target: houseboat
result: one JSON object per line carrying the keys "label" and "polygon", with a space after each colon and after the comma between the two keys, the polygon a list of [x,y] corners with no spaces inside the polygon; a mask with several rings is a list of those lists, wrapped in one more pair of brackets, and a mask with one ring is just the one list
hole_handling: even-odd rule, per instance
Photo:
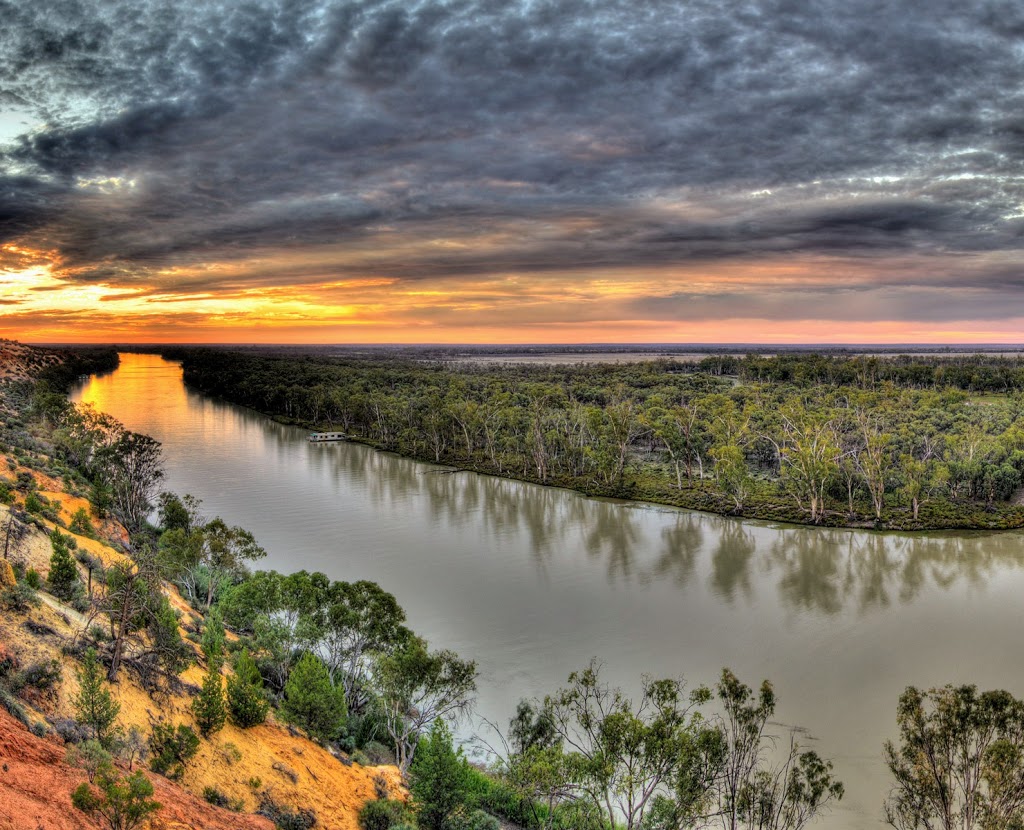
{"label": "houseboat", "polygon": [[308,437],[307,441],[314,443],[344,441],[348,440],[348,436],[344,433],[340,432],[320,432],[316,433],[311,433]]}

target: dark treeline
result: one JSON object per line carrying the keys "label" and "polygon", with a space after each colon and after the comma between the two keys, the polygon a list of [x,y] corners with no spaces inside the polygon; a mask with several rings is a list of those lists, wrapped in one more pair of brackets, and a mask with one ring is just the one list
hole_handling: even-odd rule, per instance
{"label": "dark treeline", "polygon": [[784,354],[774,357],[713,355],[693,364],[667,360],[620,364],[535,365],[454,363],[378,355],[335,357],[175,348],[163,354],[183,362],[185,381],[192,386],[290,422],[345,432],[355,439],[416,458],[608,496],[637,498],[722,513],[832,525],[863,525],[907,529],[967,527],[1004,528],[1024,525],[1024,510],[1015,503],[1024,479],[1024,360],[995,357],[897,357]]}

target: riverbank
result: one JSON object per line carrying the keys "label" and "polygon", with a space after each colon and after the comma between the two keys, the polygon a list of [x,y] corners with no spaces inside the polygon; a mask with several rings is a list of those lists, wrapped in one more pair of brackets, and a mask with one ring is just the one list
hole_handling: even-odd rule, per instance
{"label": "riverbank", "polygon": [[[961,514],[951,513],[949,503],[922,502],[917,521],[908,506],[904,511],[890,511],[877,521],[859,513],[853,518],[839,511],[826,510],[817,522],[810,522],[806,512],[779,500],[778,496],[759,494],[749,496],[740,510],[726,496],[713,490],[711,479],[701,483],[685,483],[683,488],[666,488],[652,476],[636,473],[632,479],[615,486],[603,486],[594,482],[566,477],[552,476],[543,480],[525,470],[515,474],[484,464],[472,463],[451,454],[438,459],[421,454],[400,452],[370,438],[350,435],[347,441],[418,462],[448,467],[454,472],[467,472],[537,485],[569,490],[588,497],[605,498],[691,510],[723,517],[835,529],[911,532],[962,530],[996,531],[1024,529],[1024,505],[1017,503],[986,508],[982,505],[971,505],[972,510]],[[293,426],[314,432],[334,430],[334,425],[287,418],[217,396],[212,397],[241,406],[284,426]],[[211,394],[201,389],[195,389],[203,394]]]}
{"label": "riverbank", "polygon": [[1004,530],[1024,527],[1024,510],[1016,496],[1024,485],[1024,413],[1020,394],[970,392],[994,383],[1018,384],[1015,364],[969,363],[887,364],[881,369],[858,358],[835,360],[813,355],[741,362],[725,367],[659,361],[616,365],[465,367],[395,358],[365,357],[348,359],[197,349],[168,349],[165,356],[180,362],[189,388],[249,408],[281,423],[318,431],[339,429],[363,444],[413,459],[525,482],[567,488],[591,496],[635,500],[734,517],[819,526],[885,530]]}

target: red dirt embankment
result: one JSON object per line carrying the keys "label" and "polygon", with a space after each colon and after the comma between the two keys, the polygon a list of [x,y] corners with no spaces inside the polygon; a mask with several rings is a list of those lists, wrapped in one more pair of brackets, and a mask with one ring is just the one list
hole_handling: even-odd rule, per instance
{"label": "red dirt embankment", "polygon": [[[71,807],[71,792],[86,779],[83,771],[65,764],[65,749],[33,735],[5,711],[0,708],[0,830],[100,830],[104,826]],[[154,816],[150,826],[155,830],[191,830],[198,827],[207,830],[273,830],[273,824],[265,818],[234,813],[212,806],[160,776],[148,774],[155,787],[155,798],[163,806]]]}

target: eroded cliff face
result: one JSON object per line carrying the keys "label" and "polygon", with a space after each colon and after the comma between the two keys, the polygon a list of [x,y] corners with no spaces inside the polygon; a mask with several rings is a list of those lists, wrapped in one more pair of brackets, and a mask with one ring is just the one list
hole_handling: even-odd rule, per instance
{"label": "eroded cliff face", "polygon": [[[104,826],[71,807],[71,792],[86,779],[84,772],[65,763],[65,748],[50,740],[36,737],[5,711],[0,708],[0,830],[98,830]],[[158,775],[148,774],[155,788],[155,799],[162,805],[151,826],[165,830],[183,830],[202,827],[210,830],[273,830],[273,824],[267,819],[259,816],[239,814],[215,807]]]}

